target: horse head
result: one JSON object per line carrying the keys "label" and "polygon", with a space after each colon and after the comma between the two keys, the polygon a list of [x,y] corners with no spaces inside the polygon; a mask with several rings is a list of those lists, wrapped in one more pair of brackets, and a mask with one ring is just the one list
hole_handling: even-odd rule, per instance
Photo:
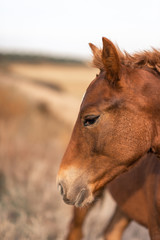
{"label": "horse head", "polygon": [[158,137],[159,125],[159,114],[156,110],[160,108],[160,85],[159,76],[144,64],[136,64],[135,57],[125,56],[118,50],[110,40],[103,38],[103,50],[99,49],[92,44],[90,44],[93,54],[93,64],[99,68],[100,72],[91,83],[87,89],[81,105],[77,120],[75,124],[71,138],[68,146],[61,163],[57,179],[59,189],[65,202],[79,207],[91,203],[95,198],[96,194],[103,189],[104,186],[118,175],[127,170],[151,149],[159,149],[159,145],[160,141]]}

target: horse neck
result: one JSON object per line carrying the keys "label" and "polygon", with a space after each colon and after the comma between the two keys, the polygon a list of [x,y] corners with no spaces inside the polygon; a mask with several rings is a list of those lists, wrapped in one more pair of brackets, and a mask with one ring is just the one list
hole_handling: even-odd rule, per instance
{"label": "horse neck", "polygon": [[160,127],[160,75],[154,76],[156,75],[153,75],[151,80],[150,80],[151,82],[149,86],[149,88],[148,93],[149,93],[147,97],[151,100],[148,101],[150,102],[150,106],[152,114],[152,116],[157,122]]}
{"label": "horse neck", "polygon": [[150,114],[152,122],[153,120],[153,124],[155,127],[155,134],[153,150],[157,155],[159,158],[160,156],[160,75],[157,74],[157,75],[152,74],[152,76],[149,76],[150,80],[150,85],[149,83],[148,90],[145,92],[148,92],[147,96],[149,104],[149,111],[151,115]]}

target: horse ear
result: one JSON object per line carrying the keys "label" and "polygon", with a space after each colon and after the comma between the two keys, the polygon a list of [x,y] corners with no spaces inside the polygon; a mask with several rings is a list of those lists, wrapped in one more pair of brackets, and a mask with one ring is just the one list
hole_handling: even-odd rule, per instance
{"label": "horse ear", "polygon": [[99,52],[99,50],[94,44],[90,43],[89,44],[89,45],[92,51],[93,55],[95,55],[98,50]]}
{"label": "horse ear", "polygon": [[91,49],[93,54],[93,58],[92,62],[93,66],[101,70],[104,68],[102,60],[102,57],[101,50],[94,45],[95,44],[89,43],[89,45]]}
{"label": "horse ear", "polygon": [[103,43],[102,57],[102,61],[104,66],[104,68],[106,71],[106,76],[107,80],[114,84],[120,79],[120,61],[118,53],[115,46],[114,45],[111,41],[106,38],[103,37],[102,39]]}

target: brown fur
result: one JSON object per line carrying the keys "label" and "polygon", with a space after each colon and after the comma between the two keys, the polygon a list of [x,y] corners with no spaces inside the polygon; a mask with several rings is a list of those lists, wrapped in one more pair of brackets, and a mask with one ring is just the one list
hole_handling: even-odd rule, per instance
{"label": "brown fur", "polygon": [[[71,138],[66,151],[62,160],[58,175],[57,181],[59,185],[59,189],[65,202],[80,207],[87,205],[94,201],[97,194],[102,191],[104,187],[116,177],[133,167],[133,165],[138,163],[140,159],[151,151],[160,156],[160,75],[157,74],[159,63],[159,52],[154,50],[153,54],[149,53],[122,56],[110,40],[103,38],[103,48],[101,56],[103,67],[97,77],[92,81],[87,90],[81,105],[77,120],[75,124]],[[100,67],[100,57],[98,48],[92,45],[92,50],[99,67]],[[159,194],[153,193],[152,205],[160,199]],[[154,210],[155,204],[148,214],[155,214]],[[157,184],[158,177],[152,183]],[[154,232],[152,239],[157,238]],[[158,231],[159,238],[160,240],[160,235]]]}
{"label": "brown fur", "polygon": [[[122,52],[117,46],[117,52],[119,56],[121,64],[125,66],[128,66],[134,68],[143,68],[147,67],[147,68],[152,70],[156,73],[160,74],[160,51],[156,49],[153,48],[152,51],[143,51],[132,55],[126,52]],[[102,49],[99,49],[97,48],[93,57],[92,63],[93,67],[103,70],[105,69],[104,64],[102,60]],[[93,50],[92,50],[93,52],[95,51]]]}
{"label": "brown fur", "polygon": [[[142,225],[148,228],[150,233],[151,239],[160,239],[160,204],[159,200],[160,196],[159,182],[160,170],[160,162],[155,155],[149,154],[140,160],[136,167],[133,168],[129,171],[121,175],[111,182],[108,186],[110,192],[117,203],[117,207],[116,211],[111,220],[102,234],[106,240],[114,239],[119,240],[121,239],[123,232],[132,219],[136,221]],[[67,240],[71,240],[70,236],[72,235],[76,236],[75,240],[80,240],[83,234],[82,231],[82,227],[85,219],[87,215],[91,208],[84,208],[81,210],[75,208],[72,218],[72,224],[70,225]],[[76,229],[79,233],[78,235],[74,235]],[[76,223],[80,216],[79,226]],[[157,197],[155,200],[155,195]],[[90,206],[93,207],[93,205]]]}

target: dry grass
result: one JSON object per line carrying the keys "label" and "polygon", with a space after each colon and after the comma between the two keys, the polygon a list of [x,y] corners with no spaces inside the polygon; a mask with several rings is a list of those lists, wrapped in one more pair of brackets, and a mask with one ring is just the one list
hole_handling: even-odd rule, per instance
{"label": "dry grass", "polygon": [[[81,98],[89,80],[93,78],[94,70],[90,73],[88,67],[47,65],[12,64],[0,70],[0,160],[0,224],[0,239],[9,240],[63,240],[67,230],[67,225],[71,215],[71,208],[63,203],[56,188],[55,179],[59,164],[70,135],[73,124]],[[98,239],[97,235],[101,230],[106,220],[108,213],[106,204],[99,202],[94,211],[92,212],[87,220],[85,231],[87,240],[93,240]],[[141,239],[147,239],[146,234],[142,234],[142,230],[138,235],[137,228],[133,226],[126,235],[124,239],[139,239],[136,235],[141,236]],[[55,84],[63,91],[60,91],[56,88],[49,88],[43,85],[38,85],[34,82],[39,80],[49,83]],[[111,203],[107,202],[109,207]]]}
{"label": "dry grass", "polygon": [[90,79],[94,78],[96,73],[98,73],[98,70],[96,69],[83,66],[61,65],[55,64],[57,65],[49,64],[36,65],[28,64],[11,64],[9,67],[9,71],[10,71],[17,76],[22,77],[20,78],[26,77],[32,79],[36,81],[40,80],[45,82],[52,83],[57,83],[61,88],[65,90],[70,94],[76,97],[80,98],[83,96],[84,92],[90,81]]}
{"label": "dry grass", "polygon": [[[68,135],[68,129],[47,107],[44,103],[39,103],[33,102],[13,87],[2,85],[0,89],[0,140],[1,144],[0,151],[0,200],[1,218],[0,239],[59,239],[61,227],[58,224],[60,215],[63,218],[61,208],[62,202],[54,199],[59,197],[55,185],[55,178],[59,162],[63,152],[65,139],[62,135]],[[66,214],[68,212],[66,207]]]}

